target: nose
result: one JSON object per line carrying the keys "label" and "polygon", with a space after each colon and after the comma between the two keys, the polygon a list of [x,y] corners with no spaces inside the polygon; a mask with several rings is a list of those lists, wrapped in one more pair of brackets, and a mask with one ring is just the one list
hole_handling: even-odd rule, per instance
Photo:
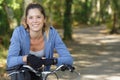
{"label": "nose", "polygon": [[37,22],[37,18],[33,18],[33,22]]}

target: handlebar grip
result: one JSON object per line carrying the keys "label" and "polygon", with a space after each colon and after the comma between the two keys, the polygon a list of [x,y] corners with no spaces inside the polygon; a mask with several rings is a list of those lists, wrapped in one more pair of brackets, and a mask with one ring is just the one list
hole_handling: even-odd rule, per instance
{"label": "handlebar grip", "polygon": [[64,64],[65,65],[61,67],[61,71],[69,70],[69,71],[73,72],[75,70],[75,66],[74,68],[73,66]]}

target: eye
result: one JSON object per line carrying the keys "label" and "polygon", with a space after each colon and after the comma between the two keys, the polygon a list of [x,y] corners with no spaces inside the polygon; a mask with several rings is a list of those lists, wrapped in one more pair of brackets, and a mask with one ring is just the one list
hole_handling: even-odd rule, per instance
{"label": "eye", "polygon": [[41,18],[41,16],[37,16],[37,18]]}
{"label": "eye", "polygon": [[33,17],[31,16],[29,16],[28,19],[33,19]]}

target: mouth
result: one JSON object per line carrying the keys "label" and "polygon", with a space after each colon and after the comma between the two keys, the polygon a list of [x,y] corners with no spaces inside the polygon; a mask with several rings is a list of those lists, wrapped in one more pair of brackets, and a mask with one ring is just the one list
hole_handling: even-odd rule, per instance
{"label": "mouth", "polygon": [[40,25],[38,24],[33,24],[32,26],[36,27]]}

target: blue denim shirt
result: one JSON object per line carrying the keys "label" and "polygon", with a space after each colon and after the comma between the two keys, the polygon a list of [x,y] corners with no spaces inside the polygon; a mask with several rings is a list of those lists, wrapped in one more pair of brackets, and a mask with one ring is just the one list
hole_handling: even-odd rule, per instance
{"label": "blue denim shirt", "polygon": [[[24,55],[28,55],[30,50],[30,39],[29,32],[25,30],[26,29],[22,26],[18,26],[20,27],[17,27],[14,31],[10,41],[10,44],[8,52],[7,61],[7,66],[10,67],[20,64],[27,64],[23,62],[22,58]],[[44,38],[45,42],[45,57],[48,58],[53,58],[54,48],[57,52],[59,56],[58,59],[57,67],[58,66],[62,64],[68,64],[72,65],[73,63],[73,59],[69,52],[67,48],[61,39],[57,31],[52,27],[50,27],[49,36],[49,37],[47,40],[46,37]]]}

